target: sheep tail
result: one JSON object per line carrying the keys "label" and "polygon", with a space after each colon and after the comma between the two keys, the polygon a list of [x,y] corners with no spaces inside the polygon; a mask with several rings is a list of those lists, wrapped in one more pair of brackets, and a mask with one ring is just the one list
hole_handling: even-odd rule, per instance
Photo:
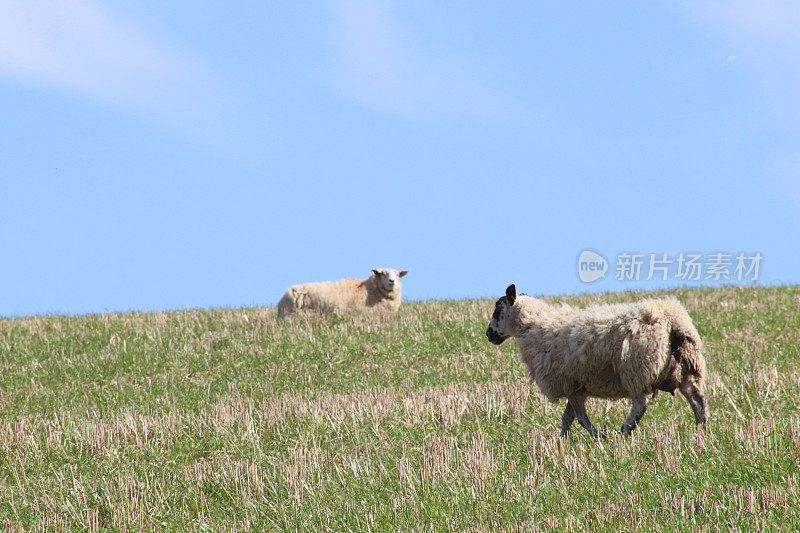
{"label": "sheep tail", "polygon": [[706,373],[706,365],[705,360],[702,354],[702,345],[699,335],[693,327],[686,327],[681,324],[674,324],[670,332],[670,350],[672,355],[681,367],[684,375],[688,374],[694,376],[696,384],[701,385]]}

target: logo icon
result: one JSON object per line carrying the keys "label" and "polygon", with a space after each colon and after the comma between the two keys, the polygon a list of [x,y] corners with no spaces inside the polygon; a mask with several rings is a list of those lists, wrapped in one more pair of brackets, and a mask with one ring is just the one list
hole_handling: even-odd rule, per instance
{"label": "logo icon", "polygon": [[577,266],[578,270],[578,276],[581,281],[585,283],[591,283],[600,279],[604,278],[608,268],[608,262],[602,255],[590,250],[585,250],[580,253]]}

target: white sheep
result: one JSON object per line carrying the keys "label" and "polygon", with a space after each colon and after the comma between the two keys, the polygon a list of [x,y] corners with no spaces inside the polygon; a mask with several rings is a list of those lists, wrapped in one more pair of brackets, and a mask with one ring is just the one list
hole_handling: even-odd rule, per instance
{"label": "white sheep", "polygon": [[646,300],[631,304],[598,305],[580,309],[565,305],[556,307],[522,293],[518,298],[513,284],[506,289],[506,296],[498,300],[486,334],[491,343],[498,345],[509,337],[516,337],[521,358],[527,367],[531,378],[550,401],[556,402],[561,398],[568,398],[562,418],[562,436],[566,435],[575,418],[593,437],[599,434],[586,415],[585,402],[588,397],[616,399],[632,398],[632,408],[621,429],[623,434],[628,434],[637,426],[647,407],[647,395],[663,390],[673,393],[677,387],[693,409],[696,424],[704,424],[707,418],[705,397],[701,393],[706,369],[701,340],[687,312],[677,300]]}
{"label": "white sheep", "polygon": [[311,310],[326,313],[339,312],[343,313],[367,310],[394,312],[400,307],[402,286],[399,280],[407,274],[407,270],[399,271],[388,268],[373,269],[367,280],[351,279],[295,285],[287,290],[278,304],[278,318],[303,310]]}

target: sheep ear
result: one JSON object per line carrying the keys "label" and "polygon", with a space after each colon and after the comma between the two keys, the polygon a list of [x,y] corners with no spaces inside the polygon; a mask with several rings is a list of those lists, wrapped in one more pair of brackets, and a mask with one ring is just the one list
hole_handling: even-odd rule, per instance
{"label": "sheep ear", "polygon": [[371,271],[375,276],[379,276],[380,274],[378,270],[376,269],[371,269]]}
{"label": "sheep ear", "polygon": [[404,270],[399,272],[399,277],[401,278],[405,276],[408,272],[407,270]]}
{"label": "sheep ear", "polygon": [[516,288],[514,284],[512,284],[507,287],[506,292],[506,297],[509,304],[513,305],[516,299]]}

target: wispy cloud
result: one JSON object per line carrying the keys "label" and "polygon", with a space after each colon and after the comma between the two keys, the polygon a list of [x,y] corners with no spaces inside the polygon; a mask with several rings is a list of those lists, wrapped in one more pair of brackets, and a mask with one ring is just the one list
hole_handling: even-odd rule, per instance
{"label": "wispy cloud", "polygon": [[800,34],[797,29],[800,25],[800,4],[794,0],[711,0],[699,2],[693,1],[685,4],[686,8],[702,20],[724,31],[736,34],[741,37],[762,39],[772,42],[779,42],[792,46],[800,46]]}
{"label": "wispy cloud", "polygon": [[[170,43],[152,36],[132,22],[111,12],[95,0],[0,0],[0,81],[59,90],[109,102],[150,120],[164,125],[204,144],[230,144],[219,148],[229,151],[234,127],[230,122],[239,111],[233,108],[223,109],[221,103],[243,100],[235,88],[213,73],[189,53]],[[228,130],[227,138],[220,140],[217,130]]]}
{"label": "wispy cloud", "polygon": [[687,1],[682,4],[684,10],[700,31],[723,36],[723,40],[734,54],[730,54],[727,58],[729,64],[735,60],[736,68],[749,73],[753,83],[755,102],[764,121],[763,127],[775,137],[764,152],[759,175],[754,177],[767,189],[774,202],[797,220],[800,206],[800,186],[796,183],[800,163],[795,146],[791,141],[796,135],[798,121],[800,117],[800,101],[797,97],[800,85],[800,4],[795,0],[707,0],[703,1]]}
{"label": "wispy cloud", "polygon": [[348,99],[373,110],[416,120],[431,118],[436,119],[478,119],[501,121],[516,119],[526,114],[522,105],[496,78],[489,70],[471,62],[461,54],[440,45],[425,41],[397,24],[387,3],[362,0],[342,0],[337,5],[333,36],[334,55],[331,68],[331,80],[335,88]]}
{"label": "wispy cloud", "polygon": [[140,98],[142,90],[151,90],[153,85],[187,75],[186,58],[163,46],[158,46],[139,29],[106,11],[91,0],[0,0],[0,75],[8,78],[56,86],[111,99]]}
{"label": "wispy cloud", "polygon": [[726,57],[729,64],[735,61],[737,67],[750,72],[766,98],[781,107],[800,112],[800,108],[797,104],[796,92],[800,86],[800,3],[793,0],[702,0],[698,1],[686,1],[681,4],[683,10],[699,31],[717,38],[728,47]]}

